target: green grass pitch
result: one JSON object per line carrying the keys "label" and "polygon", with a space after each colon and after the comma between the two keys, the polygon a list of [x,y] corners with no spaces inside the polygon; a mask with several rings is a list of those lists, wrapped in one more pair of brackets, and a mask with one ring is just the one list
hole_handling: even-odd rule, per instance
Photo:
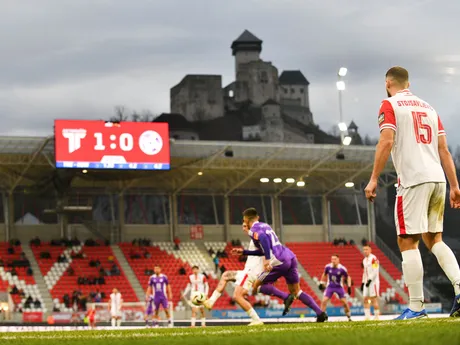
{"label": "green grass pitch", "polygon": [[197,328],[115,330],[44,332],[6,333],[0,334],[0,344],[7,344],[11,345],[22,344],[32,345],[36,344],[57,345],[71,344],[108,345],[166,344],[170,345],[181,344],[211,344],[215,345],[238,344],[262,344],[267,345],[282,344],[286,345],[297,344],[321,345],[332,344],[404,345],[409,344],[432,345],[453,345],[460,344],[460,319],[428,319],[426,320],[365,322],[333,322],[321,324],[314,323],[271,325],[255,327],[237,326]]}

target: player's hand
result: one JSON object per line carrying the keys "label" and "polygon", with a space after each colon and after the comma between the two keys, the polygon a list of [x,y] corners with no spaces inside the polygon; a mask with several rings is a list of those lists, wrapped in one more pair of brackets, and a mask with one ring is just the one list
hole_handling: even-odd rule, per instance
{"label": "player's hand", "polygon": [[348,286],[348,295],[351,296],[352,290],[350,286]]}
{"label": "player's hand", "polygon": [[365,283],[366,287],[369,287],[372,281],[373,280],[368,280],[366,284]]}
{"label": "player's hand", "polygon": [[451,188],[450,191],[450,204],[452,208],[459,209],[460,207],[460,189],[458,188]]}
{"label": "player's hand", "polygon": [[231,254],[234,255],[240,256],[243,255],[243,249],[241,248],[234,248],[231,250]]}
{"label": "player's hand", "polygon": [[362,293],[364,289],[364,283],[362,283],[360,289]]}
{"label": "player's hand", "polygon": [[271,265],[270,260],[264,259],[264,268],[266,272],[270,272],[271,271],[273,267]]}
{"label": "player's hand", "polygon": [[322,283],[320,283],[319,286],[318,285],[320,291],[324,291],[325,289],[325,285]]}
{"label": "player's hand", "polygon": [[377,181],[370,180],[368,184],[364,190],[365,192],[366,197],[369,201],[373,202],[377,195],[376,193],[377,187]]}

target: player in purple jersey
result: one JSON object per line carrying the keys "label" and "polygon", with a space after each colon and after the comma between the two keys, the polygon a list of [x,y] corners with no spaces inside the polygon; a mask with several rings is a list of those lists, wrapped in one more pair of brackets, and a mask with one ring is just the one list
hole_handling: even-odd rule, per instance
{"label": "player in purple jersey", "polygon": [[168,280],[166,276],[161,273],[161,267],[157,265],[154,268],[154,274],[149,278],[148,285],[146,292],[146,303],[147,303],[145,312],[146,316],[146,323],[148,327],[149,318],[150,318],[154,315],[153,326],[158,326],[158,323],[160,306],[162,307],[165,313],[168,320],[168,326],[172,326],[171,314],[170,313],[168,307],[169,306],[168,299],[172,301],[172,292],[171,287]]}
{"label": "player in purple jersey", "polygon": [[[325,311],[328,303],[334,294],[338,294],[337,295],[343,304],[345,313],[349,321],[351,321],[351,314],[349,306],[345,295],[345,291],[343,285],[343,280],[347,279],[348,295],[351,295],[351,289],[352,283],[351,278],[348,274],[347,270],[344,266],[340,264],[340,260],[338,255],[334,254],[331,258],[331,263],[326,265],[320,281],[319,288],[322,291],[324,291],[324,296],[321,305],[321,309]],[[326,278],[328,282],[326,287]]]}
{"label": "player in purple jersey", "polygon": [[328,317],[326,313],[322,311],[311,296],[303,292],[300,288],[300,280],[297,265],[297,260],[295,254],[288,248],[282,245],[275,233],[269,225],[259,221],[259,217],[255,208],[249,208],[243,212],[243,221],[249,227],[248,234],[258,249],[254,251],[238,249],[233,249],[232,253],[236,255],[247,255],[264,256],[264,271],[259,276],[253,287],[253,291],[257,291],[259,287],[264,294],[271,294],[269,290],[273,288],[273,284],[280,278],[284,276],[290,293],[290,303],[286,303],[283,315],[286,315],[289,311],[293,301],[297,298],[304,304],[314,310],[317,315],[317,322],[322,322],[327,321]]}

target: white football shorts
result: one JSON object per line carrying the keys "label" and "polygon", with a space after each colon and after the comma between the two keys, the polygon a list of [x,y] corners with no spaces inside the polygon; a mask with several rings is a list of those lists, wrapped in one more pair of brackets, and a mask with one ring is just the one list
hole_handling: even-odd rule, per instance
{"label": "white football shorts", "polygon": [[242,270],[237,272],[235,284],[235,285],[243,287],[246,291],[251,291],[253,284],[257,279],[257,276],[252,273],[251,270]]}
{"label": "white football shorts", "polygon": [[395,205],[395,222],[398,236],[403,235],[423,234],[428,232],[433,233],[442,232],[446,193],[446,183],[430,182],[407,188],[398,187]]}
{"label": "white football shorts", "polygon": [[372,281],[369,286],[369,287],[364,286],[363,291],[363,297],[378,297],[380,296],[379,291],[380,293],[380,286],[379,282]]}

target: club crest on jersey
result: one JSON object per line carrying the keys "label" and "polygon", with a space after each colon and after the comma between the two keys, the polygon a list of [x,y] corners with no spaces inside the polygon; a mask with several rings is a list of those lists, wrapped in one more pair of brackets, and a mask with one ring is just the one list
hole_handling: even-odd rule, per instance
{"label": "club crest on jersey", "polygon": [[383,121],[384,123],[385,118],[385,114],[383,113],[381,113],[378,118],[378,122],[380,125]]}

